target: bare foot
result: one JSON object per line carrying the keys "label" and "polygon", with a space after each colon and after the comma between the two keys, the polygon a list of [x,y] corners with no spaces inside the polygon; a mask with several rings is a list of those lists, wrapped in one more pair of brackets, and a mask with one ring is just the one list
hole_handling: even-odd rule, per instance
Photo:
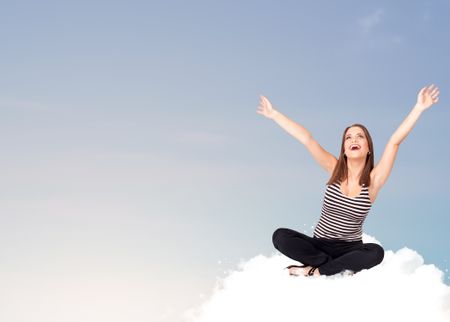
{"label": "bare foot", "polygon": [[[308,276],[309,270],[313,267],[311,266],[306,266],[308,267],[301,268],[297,267],[293,267],[289,269],[289,273],[290,275],[301,276],[299,275]],[[316,268],[314,272],[314,276],[320,276],[320,273],[318,268]]]}
{"label": "bare foot", "polygon": [[303,275],[303,269],[305,268],[296,267],[292,267],[290,268],[289,269],[289,275],[300,276],[298,275]]}

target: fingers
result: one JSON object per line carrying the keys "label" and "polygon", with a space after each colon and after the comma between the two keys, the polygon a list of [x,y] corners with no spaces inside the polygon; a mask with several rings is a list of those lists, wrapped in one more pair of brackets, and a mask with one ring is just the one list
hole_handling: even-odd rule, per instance
{"label": "fingers", "polygon": [[260,105],[263,105],[265,102],[264,98],[266,98],[262,95],[260,95]]}
{"label": "fingers", "polygon": [[260,95],[260,100],[258,108],[256,112],[261,115],[266,116],[267,105],[265,101],[265,97],[262,95]]}
{"label": "fingers", "polygon": [[431,98],[434,104],[435,103],[439,100],[439,97],[438,97],[440,93],[439,90],[440,89],[433,84],[429,86],[428,85],[426,92]]}
{"label": "fingers", "polygon": [[268,100],[267,99],[265,96],[261,95],[260,96],[260,102],[264,102]]}
{"label": "fingers", "polygon": [[264,96],[262,95],[260,95],[260,103],[259,107],[262,109],[266,109],[271,110],[272,108],[270,101]]}
{"label": "fingers", "polygon": [[436,86],[430,93],[431,96],[435,96],[439,95],[439,90]]}
{"label": "fingers", "polygon": [[439,93],[439,91],[437,92],[436,93],[431,95],[431,98],[434,100],[438,99]]}
{"label": "fingers", "polygon": [[264,105],[264,103],[260,102],[260,106],[259,104],[257,111],[260,112],[264,112],[266,109]]}
{"label": "fingers", "polygon": [[434,84],[432,84],[423,88],[422,88],[419,94],[418,98],[418,102],[419,100],[428,107],[438,102],[439,100],[439,96],[440,92],[438,87]]}
{"label": "fingers", "polygon": [[434,85],[435,84],[431,84],[431,85],[426,86],[422,88],[420,92],[426,94],[428,93],[433,89]]}
{"label": "fingers", "polygon": [[426,85],[425,87],[421,88],[421,90],[419,92],[419,96],[423,95],[423,93],[424,95],[427,89]]}
{"label": "fingers", "polygon": [[437,91],[439,90],[437,86],[434,84],[432,84],[430,85],[426,87],[425,87],[427,92],[431,94],[432,94]]}
{"label": "fingers", "polygon": [[261,101],[267,104],[270,104],[270,102],[265,96],[261,95],[260,96]]}
{"label": "fingers", "polygon": [[439,94],[440,94],[439,89],[435,84],[431,84],[431,85],[423,87],[420,91],[419,95],[421,96],[425,95],[426,96],[430,96],[433,100],[437,99]]}
{"label": "fingers", "polygon": [[272,105],[268,99],[263,95],[259,95],[260,99],[259,105],[257,111],[256,110],[257,113],[269,118],[272,118],[275,112],[276,113],[273,108]]}

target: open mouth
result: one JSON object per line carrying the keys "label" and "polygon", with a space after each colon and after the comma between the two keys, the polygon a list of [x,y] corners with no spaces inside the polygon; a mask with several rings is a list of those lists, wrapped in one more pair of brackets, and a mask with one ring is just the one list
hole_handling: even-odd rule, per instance
{"label": "open mouth", "polygon": [[355,150],[359,150],[360,148],[360,146],[356,144],[352,144],[350,147],[350,151],[351,149],[352,151]]}

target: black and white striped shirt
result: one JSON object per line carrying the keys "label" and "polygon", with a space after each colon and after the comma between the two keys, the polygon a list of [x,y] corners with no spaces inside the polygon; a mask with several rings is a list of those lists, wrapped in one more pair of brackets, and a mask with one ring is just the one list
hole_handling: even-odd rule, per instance
{"label": "black and white striped shirt", "polygon": [[314,230],[314,237],[320,238],[333,239],[348,241],[358,241],[362,240],[362,226],[365,219],[371,208],[372,204],[369,197],[368,187],[363,184],[360,194],[354,198],[344,195],[341,190],[340,183],[335,183],[327,185],[320,219]]}

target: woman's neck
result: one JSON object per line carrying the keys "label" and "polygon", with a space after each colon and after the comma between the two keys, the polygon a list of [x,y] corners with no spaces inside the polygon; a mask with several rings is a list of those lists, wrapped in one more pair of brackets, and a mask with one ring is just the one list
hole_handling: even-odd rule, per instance
{"label": "woman's neck", "polygon": [[347,181],[358,182],[359,182],[359,178],[361,177],[364,167],[365,163],[360,161],[362,160],[347,160]]}

